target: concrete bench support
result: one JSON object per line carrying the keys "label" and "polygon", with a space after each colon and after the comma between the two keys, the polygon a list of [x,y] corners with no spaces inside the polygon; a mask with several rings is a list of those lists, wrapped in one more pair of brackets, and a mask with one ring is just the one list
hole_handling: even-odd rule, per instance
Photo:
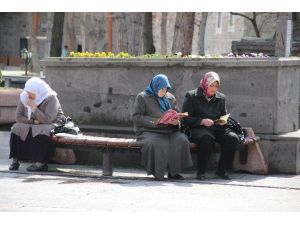
{"label": "concrete bench support", "polygon": [[[233,169],[236,171],[242,170],[257,174],[267,174],[268,172],[268,168],[267,163],[265,160],[258,142],[256,142],[242,147],[246,148],[240,151],[236,151],[234,161]],[[247,136],[251,137],[255,136],[252,128],[245,128],[246,132],[247,132]],[[241,159],[241,154],[246,153],[243,151],[247,151],[247,159],[245,163],[242,163],[240,159]]]}
{"label": "concrete bench support", "polygon": [[113,174],[113,149],[107,148],[103,151],[102,155],[103,153],[103,159],[102,164],[103,168],[101,169],[103,169],[102,174],[103,172],[103,176],[112,176]]}

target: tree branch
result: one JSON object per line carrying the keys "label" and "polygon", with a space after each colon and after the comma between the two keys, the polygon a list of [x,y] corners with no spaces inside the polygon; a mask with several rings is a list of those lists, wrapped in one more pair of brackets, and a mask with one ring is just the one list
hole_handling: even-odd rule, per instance
{"label": "tree branch", "polygon": [[238,13],[230,12],[230,14],[243,17],[251,21],[253,20],[253,19],[241,13]]}

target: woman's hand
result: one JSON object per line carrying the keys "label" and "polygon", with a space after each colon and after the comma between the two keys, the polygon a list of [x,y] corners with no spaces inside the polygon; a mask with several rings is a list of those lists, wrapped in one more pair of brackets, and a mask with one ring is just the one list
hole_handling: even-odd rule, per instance
{"label": "woman's hand", "polygon": [[33,122],[34,126],[35,125],[41,124],[39,121],[34,119]]}
{"label": "woman's hand", "polygon": [[27,104],[31,109],[33,113],[37,107],[37,106],[33,100],[32,99],[28,99]]}
{"label": "woman's hand", "polygon": [[214,121],[210,119],[202,119],[201,123],[199,124],[207,127],[212,127],[210,126],[214,125]]}
{"label": "woman's hand", "polygon": [[168,123],[172,125],[177,126],[179,124],[179,120],[177,119],[173,119],[168,122]]}

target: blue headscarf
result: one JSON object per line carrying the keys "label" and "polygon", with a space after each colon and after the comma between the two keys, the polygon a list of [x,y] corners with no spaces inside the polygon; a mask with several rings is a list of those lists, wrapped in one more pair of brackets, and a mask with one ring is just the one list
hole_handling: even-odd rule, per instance
{"label": "blue headscarf", "polygon": [[159,75],[154,76],[149,86],[145,89],[145,93],[150,96],[154,96],[158,98],[159,105],[160,107],[160,111],[163,112],[167,111],[167,110],[171,109],[171,105],[169,101],[165,96],[163,97],[158,97],[158,91],[164,88],[167,88],[168,91],[171,87],[171,86],[166,75],[162,74],[157,74]]}

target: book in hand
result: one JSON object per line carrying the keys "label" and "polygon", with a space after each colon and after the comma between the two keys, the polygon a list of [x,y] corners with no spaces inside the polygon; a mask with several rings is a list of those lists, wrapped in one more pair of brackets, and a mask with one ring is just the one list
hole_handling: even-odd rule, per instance
{"label": "book in hand", "polygon": [[156,121],[156,124],[169,124],[169,121],[178,119],[189,116],[187,112],[183,113],[179,113],[174,110],[171,109],[167,111],[157,120],[159,121]]}
{"label": "book in hand", "polygon": [[218,125],[222,124],[220,125],[225,124],[226,124],[228,120],[228,119],[230,116],[230,114],[228,114],[221,116],[219,119],[215,120],[214,119],[214,124]]}

